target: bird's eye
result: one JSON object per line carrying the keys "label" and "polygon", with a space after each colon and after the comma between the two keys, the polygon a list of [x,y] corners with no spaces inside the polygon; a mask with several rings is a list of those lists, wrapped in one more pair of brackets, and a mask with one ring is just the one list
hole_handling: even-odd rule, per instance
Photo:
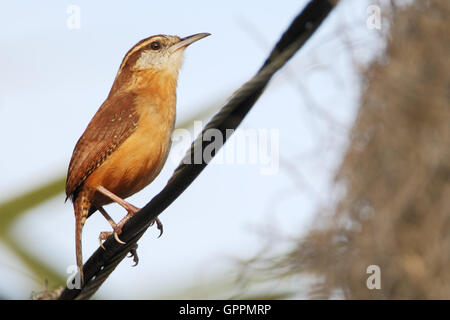
{"label": "bird's eye", "polygon": [[159,50],[161,47],[161,43],[157,41],[155,41],[150,44],[150,48],[153,50]]}

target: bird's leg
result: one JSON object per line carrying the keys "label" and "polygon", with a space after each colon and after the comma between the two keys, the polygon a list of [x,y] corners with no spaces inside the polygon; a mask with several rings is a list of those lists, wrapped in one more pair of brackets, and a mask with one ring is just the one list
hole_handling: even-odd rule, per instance
{"label": "bird's leg", "polygon": [[[118,226],[111,217],[106,211],[103,207],[100,206],[97,208],[99,211],[105,218],[110,224],[114,231],[115,232],[101,232],[99,236],[99,240],[100,246],[104,249],[103,243],[110,235],[114,234],[115,240],[122,244],[126,244],[118,238],[118,233],[122,232],[118,228]],[[130,250],[130,257],[133,257],[133,261],[135,262],[134,266],[138,265],[139,259],[137,253],[137,244],[135,244]]]}
{"label": "bird's leg", "polygon": [[[116,240],[117,241],[122,244],[126,243],[122,241],[118,238],[118,233],[122,232],[118,228],[116,223],[115,222],[106,211],[103,207],[100,206],[97,208],[99,211],[105,218],[110,224],[113,230],[114,230],[114,236]],[[100,246],[104,249],[103,243],[113,232],[101,232],[99,236],[99,240]]]}
{"label": "bird's leg", "polygon": [[[113,225],[115,239],[120,243],[124,244],[124,242],[119,239],[118,236],[121,233],[123,225],[135,214],[141,209],[138,208],[129,203],[116,195],[102,186],[98,186],[97,190],[104,195],[120,205],[127,210],[128,214],[117,224],[115,224],[115,228]],[[163,226],[160,220],[157,217],[152,224],[156,222],[158,230],[160,230],[160,234],[159,237],[163,234]],[[108,216],[111,220],[113,219]],[[108,218],[104,217],[108,220],[109,222]]]}
{"label": "bird's leg", "polygon": [[125,209],[127,210],[128,214],[132,216],[140,210],[140,208],[138,208],[129,203],[113,193],[102,186],[98,186],[97,191],[98,191],[115,202],[117,203]]}

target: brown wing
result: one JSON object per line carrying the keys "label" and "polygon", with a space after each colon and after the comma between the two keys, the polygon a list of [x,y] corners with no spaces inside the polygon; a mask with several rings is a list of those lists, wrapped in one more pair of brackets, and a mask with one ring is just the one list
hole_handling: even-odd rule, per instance
{"label": "brown wing", "polygon": [[78,141],[73,152],[71,160],[69,165],[66,183],[66,192],[67,198],[74,200],[78,189],[92,172],[105,161],[108,156],[124,142],[137,127],[139,116],[134,105],[135,99],[135,94],[131,93],[127,93],[117,97],[107,99],[101,106],[88,125],[85,131]]}

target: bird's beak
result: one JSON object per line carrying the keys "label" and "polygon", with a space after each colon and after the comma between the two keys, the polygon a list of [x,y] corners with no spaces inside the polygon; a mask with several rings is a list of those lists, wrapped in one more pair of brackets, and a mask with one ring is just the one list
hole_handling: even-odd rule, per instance
{"label": "bird's beak", "polygon": [[210,35],[212,34],[208,33],[198,33],[200,34],[196,34],[180,39],[180,41],[172,45],[169,49],[170,53],[172,53],[182,48],[184,48],[197,41],[201,39]]}

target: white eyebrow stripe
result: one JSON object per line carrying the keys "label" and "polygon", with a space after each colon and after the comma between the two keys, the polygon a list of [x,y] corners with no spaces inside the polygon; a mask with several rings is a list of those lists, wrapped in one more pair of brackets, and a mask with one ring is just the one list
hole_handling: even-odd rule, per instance
{"label": "white eyebrow stripe", "polygon": [[138,51],[149,44],[149,43],[159,39],[161,39],[164,37],[162,36],[155,36],[146,40],[141,43],[136,45],[131,49],[128,52],[124,58],[120,66],[118,73],[120,73],[131,55]]}

